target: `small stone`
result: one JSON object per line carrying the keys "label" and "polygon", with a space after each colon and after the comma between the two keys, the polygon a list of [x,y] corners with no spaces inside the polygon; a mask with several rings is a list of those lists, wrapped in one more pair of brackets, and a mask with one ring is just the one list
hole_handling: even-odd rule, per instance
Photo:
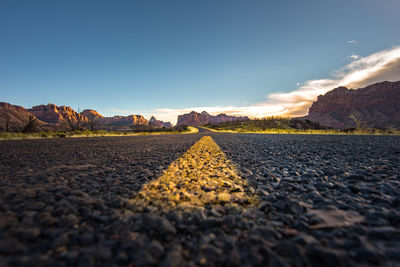
{"label": "small stone", "polygon": [[249,188],[248,186],[248,189],[249,193],[253,195],[254,193],[255,195],[255,189],[254,188],[250,186]]}
{"label": "small stone", "polygon": [[385,226],[381,227],[376,227],[371,229],[367,235],[370,239],[376,239],[389,240],[396,236],[397,232],[395,228],[393,227],[388,226]]}
{"label": "small stone", "polygon": [[24,223],[31,224],[34,222],[35,217],[37,213],[36,211],[27,211],[23,213],[23,217],[21,221]]}
{"label": "small stone", "polygon": [[162,257],[164,253],[164,249],[163,245],[159,242],[155,240],[153,240],[149,245],[149,249],[152,255],[156,258],[160,258]]}
{"label": "small stone", "polygon": [[29,210],[33,210],[38,211],[43,209],[46,205],[45,203],[38,201],[34,201],[36,202],[29,202],[26,206],[27,209]]}
{"label": "small stone", "polygon": [[58,221],[48,212],[43,212],[45,213],[41,213],[38,215],[38,219],[40,223],[41,224],[47,226],[55,225],[54,224]]}
{"label": "small stone", "polygon": [[202,265],[208,265],[208,266],[212,265],[216,265],[215,263],[213,264],[213,262],[218,262],[221,258],[223,255],[223,251],[219,248],[216,247],[212,245],[207,244],[202,246],[201,245],[200,251],[198,255],[196,260],[197,264]]}
{"label": "small stone", "polygon": [[285,236],[290,237],[297,236],[299,234],[298,230],[290,228],[283,228],[279,229],[279,232],[283,234]]}
{"label": "small stone", "polygon": [[78,223],[79,221],[78,217],[76,215],[72,214],[68,214],[65,219],[66,223],[69,225],[74,225]]}
{"label": "small stone", "polygon": [[255,194],[261,197],[267,196],[270,194],[266,191],[261,189],[257,189],[255,192]]}
{"label": "small stone", "polygon": [[28,250],[28,248],[27,248],[20,243],[17,239],[13,238],[4,238],[0,239],[0,254],[5,254],[5,255],[9,254],[20,253],[26,253]]}
{"label": "small stone", "polygon": [[86,267],[89,266],[94,266],[95,261],[93,256],[88,254],[89,253],[81,253],[81,254],[78,260],[78,266]]}
{"label": "small stone", "polygon": [[64,233],[62,234],[55,239],[54,240],[52,243],[52,246],[55,247],[60,247],[64,246],[68,244],[70,240],[68,234],[69,233]]}
{"label": "small stone", "polygon": [[67,251],[65,252],[60,255],[60,259],[66,260],[69,264],[73,265],[75,262],[79,254],[79,252],[77,251]]}
{"label": "small stone", "polygon": [[306,252],[307,258],[310,262],[312,267],[313,266],[342,266],[347,265],[344,263],[348,263],[348,258],[345,254],[344,252],[340,252],[332,249],[324,248],[318,246],[310,245],[311,246],[307,246]]}
{"label": "small stone", "polygon": [[105,246],[99,245],[101,246],[97,246],[95,250],[96,251],[95,254],[96,259],[100,259],[104,261],[106,261],[110,260],[112,256],[112,252],[111,252],[110,248],[109,248]]}
{"label": "small stone", "polygon": [[181,266],[184,261],[182,257],[182,247],[179,245],[175,245],[168,253],[165,259],[161,264],[162,267],[170,267]]}
{"label": "small stone", "polygon": [[219,193],[217,197],[220,202],[230,202],[231,196],[230,198],[230,194],[226,193]]}
{"label": "small stone", "polygon": [[22,240],[31,242],[38,238],[40,234],[40,229],[37,227],[33,227],[35,228],[27,228],[19,229],[18,231],[18,235],[20,238]]}
{"label": "small stone", "polygon": [[317,244],[319,243],[313,236],[305,234],[306,233],[301,233],[292,239],[293,242],[303,245],[313,244]]}
{"label": "small stone", "polygon": [[79,242],[83,245],[87,245],[85,246],[93,244],[95,240],[95,238],[94,234],[86,232],[86,233],[81,234],[79,237]]}
{"label": "small stone", "polygon": [[128,256],[125,252],[121,251],[117,253],[116,259],[117,263],[121,264],[125,264],[129,261],[129,257]]}
{"label": "small stone", "polygon": [[17,221],[17,219],[12,216],[8,215],[1,215],[0,218],[0,230],[2,230],[6,228],[7,227],[16,225]]}
{"label": "small stone", "polygon": [[221,220],[216,218],[209,218],[211,219],[206,219],[200,222],[200,227],[203,229],[207,230],[215,227],[219,227],[221,224]]}
{"label": "small stone", "polygon": [[156,261],[150,254],[149,252],[143,249],[134,254],[134,266],[155,266],[157,262]]}
{"label": "small stone", "polygon": [[292,213],[297,214],[302,214],[307,210],[297,202],[295,201],[289,201],[287,204],[288,208]]}
{"label": "small stone", "polygon": [[176,228],[172,225],[170,221],[165,218],[155,214],[147,214],[143,216],[143,223],[142,227],[146,232],[153,233],[159,238],[167,239],[168,240],[175,236],[176,232]]}

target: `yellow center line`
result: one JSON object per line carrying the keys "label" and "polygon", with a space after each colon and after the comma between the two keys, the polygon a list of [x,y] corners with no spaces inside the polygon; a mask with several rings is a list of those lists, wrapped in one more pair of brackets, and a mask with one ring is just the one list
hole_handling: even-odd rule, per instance
{"label": "yellow center line", "polygon": [[154,180],[143,186],[134,199],[128,201],[134,206],[138,208],[146,208],[152,210],[167,210],[175,208],[182,208],[186,209],[200,207],[227,206],[237,208],[241,208],[258,202],[257,197],[250,194],[247,189],[248,185],[247,180],[241,178],[238,173],[236,166],[230,161],[221,149],[210,136],[204,136],[197,142],[183,155],[171,164],[158,179]]}

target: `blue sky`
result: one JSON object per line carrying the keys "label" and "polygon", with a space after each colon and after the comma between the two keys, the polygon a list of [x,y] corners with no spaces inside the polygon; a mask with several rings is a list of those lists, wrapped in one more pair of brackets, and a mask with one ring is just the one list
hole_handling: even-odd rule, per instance
{"label": "blue sky", "polygon": [[282,1],[206,0],[128,1],[13,1],[1,0],[0,5],[0,100],[27,107],[40,104],[54,103],[82,109],[93,108],[105,115],[136,113],[148,115],[153,114],[173,120],[173,112],[206,107],[220,107],[249,107],[267,100],[272,93],[291,93],[311,80],[331,78],[332,72],[380,51],[396,48],[400,43],[400,19],[398,13],[400,9],[400,1],[394,0]]}

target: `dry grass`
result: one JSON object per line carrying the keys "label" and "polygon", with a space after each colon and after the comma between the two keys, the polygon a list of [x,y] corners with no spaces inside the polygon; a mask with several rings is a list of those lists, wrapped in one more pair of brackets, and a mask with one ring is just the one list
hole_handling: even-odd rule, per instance
{"label": "dry grass", "polygon": [[44,132],[24,133],[18,132],[17,133],[11,132],[0,132],[0,140],[12,140],[33,139],[56,138],[67,138],[90,137],[99,137],[122,136],[127,136],[150,135],[173,134],[183,134],[194,133],[198,132],[198,129],[193,127],[188,127],[188,129],[183,131],[178,131],[142,132],[129,132],[107,131],[103,130],[95,131],[88,131],[90,130],[82,131],[64,132],[60,131],[58,132],[54,131]]}
{"label": "dry grass", "polygon": [[400,130],[395,129],[391,130],[369,129],[355,129],[351,131],[346,131],[335,129],[320,130],[314,129],[267,129],[263,130],[251,129],[243,129],[239,128],[233,129],[225,129],[222,127],[216,128],[204,127],[214,132],[235,133],[246,133],[269,134],[308,134],[331,135],[400,135]]}

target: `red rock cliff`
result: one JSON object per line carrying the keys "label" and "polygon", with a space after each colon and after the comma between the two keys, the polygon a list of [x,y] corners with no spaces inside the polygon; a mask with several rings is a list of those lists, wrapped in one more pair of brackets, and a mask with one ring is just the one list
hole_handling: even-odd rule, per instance
{"label": "red rock cliff", "polygon": [[181,125],[198,126],[209,124],[216,124],[235,121],[242,121],[249,120],[248,117],[243,117],[229,116],[225,114],[219,114],[215,116],[211,115],[204,111],[202,113],[198,113],[193,111],[187,114],[179,115],[178,118],[177,125]]}
{"label": "red rock cliff", "polygon": [[321,123],[323,125],[338,128],[361,127],[400,128],[400,81],[395,82],[383,82],[375,84],[355,90],[344,87],[340,87],[332,90],[325,94],[318,97],[316,102],[313,103],[309,110],[309,114],[303,118]]}
{"label": "red rock cliff", "polygon": [[[5,102],[0,102],[0,131],[18,131],[22,129],[28,122],[30,116],[34,116],[32,117],[35,118],[35,116],[29,112],[23,107],[15,105],[10,104]],[[43,125],[44,123],[40,121],[38,121],[39,125]]]}
{"label": "red rock cliff", "polygon": [[67,106],[62,106],[58,107],[57,105],[53,104],[50,104],[46,105],[41,105],[35,106],[30,109],[27,110],[34,115],[40,120],[49,123],[61,123],[70,120],[73,122],[75,122],[80,118],[82,122],[88,120],[84,116],[78,113],[74,110],[71,108]]}

